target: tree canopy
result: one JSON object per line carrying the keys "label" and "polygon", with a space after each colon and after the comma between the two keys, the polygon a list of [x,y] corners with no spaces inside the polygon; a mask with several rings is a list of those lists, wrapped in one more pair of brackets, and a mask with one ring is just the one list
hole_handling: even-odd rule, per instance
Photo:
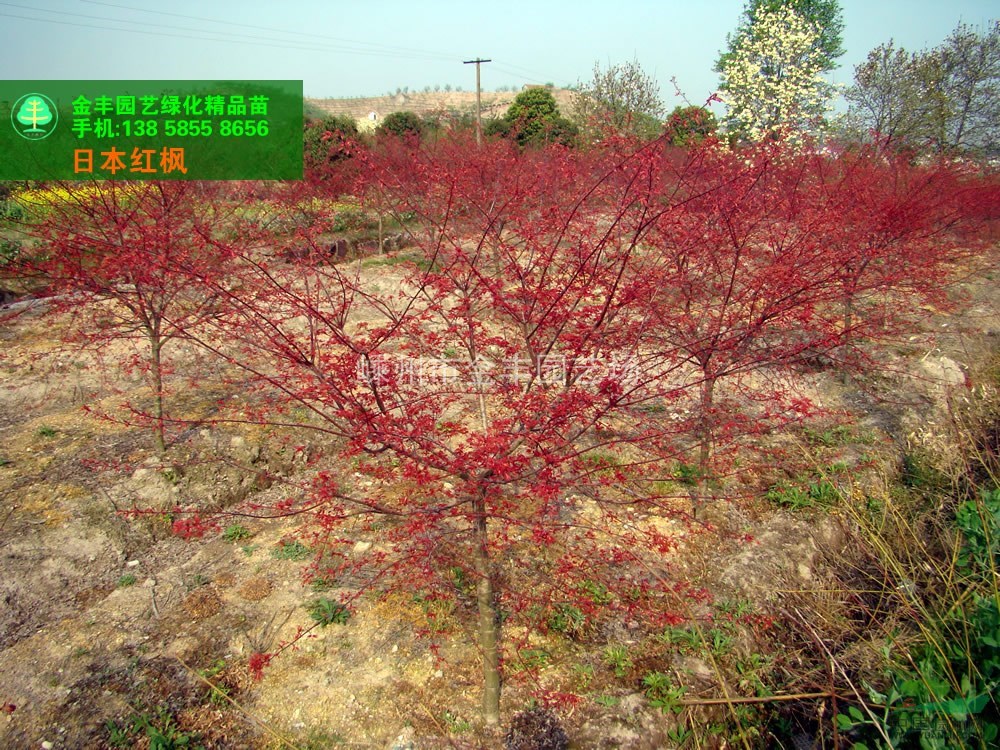
{"label": "tree canopy", "polygon": [[573,104],[576,119],[586,127],[599,129],[607,126],[618,132],[648,137],[658,134],[665,111],[657,82],[643,70],[636,59],[627,63],[611,66],[602,71],[599,63],[595,63],[592,80],[578,85]]}
{"label": "tree canopy", "polygon": [[843,32],[844,26],[841,9],[838,0],[750,0],[744,11],[736,32],[727,36],[727,50],[721,53],[715,69],[721,73],[726,66],[728,58],[734,55],[745,38],[753,34],[752,29],[761,22],[762,17],[783,9],[791,9],[819,32],[811,44],[818,57],[821,72],[828,72],[837,66],[836,60],[844,54],[843,41]]}
{"label": "tree canopy", "polygon": [[577,132],[576,126],[560,113],[557,102],[551,92],[542,87],[533,87],[523,91],[517,95],[502,118],[488,122],[485,131],[487,135],[512,136],[523,146],[555,142],[569,145]]}
{"label": "tree canopy", "polygon": [[720,59],[721,88],[728,110],[726,121],[729,131],[740,139],[758,141],[773,137],[796,137],[817,129],[822,124],[833,88],[821,75],[832,64],[822,42],[823,30],[819,24],[794,9],[791,3],[777,5],[759,4],[749,26],[740,27],[730,52]]}
{"label": "tree canopy", "polygon": [[896,47],[891,40],[871,51],[864,63],[856,67],[853,85],[845,93],[850,106],[848,116],[849,127],[862,138],[874,138],[893,148],[975,151],[996,154],[1000,149],[1000,23],[994,22],[984,31],[961,23],[939,47],[914,53]]}

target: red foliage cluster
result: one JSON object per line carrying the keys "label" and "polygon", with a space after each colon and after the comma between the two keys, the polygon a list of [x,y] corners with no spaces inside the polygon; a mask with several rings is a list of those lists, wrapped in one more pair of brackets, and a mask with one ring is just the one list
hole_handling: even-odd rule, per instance
{"label": "red foliage cluster", "polygon": [[[323,253],[335,220],[328,180],[259,190],[255,207],[266,218],[244,236],[204,217],[221,217],[235,197],[161,185],[133,198],[87,201],[75,227],[56,221],[43,232],[54,252],[39,268],[70,290],[114,301],[121,321],[157,341],[181,335],[246,373],[264,398],[244,401],[240,419],[293,424],[340,438],[357,474],[317,473],[308,499],[288,499],[275,514],[313,514],[317,541],[333,574],[352,568],[359,586],[391,586],[452,598],[475,610],[483,659],[486,718],[497,718],[502,647],[500,621],[538,623],[570,610],[593,620],[621,616],[655,625],[678,621],[677,609],[705,594],[671,578],[668,557],[679,532],[705,530],[689,510],[730,491],[725,479],[735,454],[761,435],[815,411],[785,375],[818,355],[862,364],[865,341],[899,331],[920,303],[946,304],[943,282],[954,264],[968,259],[983,243],[980,223],[996,214],[982,179],[944,162],[915,166],[871,151],[828,155],[789,150],[777,142],[733,152],[709,141],[692,150],[611,139],[592,151],[518,150],[504,140],[475,145],[459,136],[426,143],[383,138],[369,152],[352,151],[350,172],[363,203],[401,226],[413,248],[383,285],[362,277],[357,264],[330,264]],[[307,248],[289,264],[247,248],[264,228],[276,231],[272,246]],[[378,534],[378,550],[359,559],[341,525]],[[207,522],[196,514],[174,522],[176,532],[192,537],[205,533]],[[249,668],[258,675],[272,656],[254,653]],[[672,498],[662,487],[684,488]]]}

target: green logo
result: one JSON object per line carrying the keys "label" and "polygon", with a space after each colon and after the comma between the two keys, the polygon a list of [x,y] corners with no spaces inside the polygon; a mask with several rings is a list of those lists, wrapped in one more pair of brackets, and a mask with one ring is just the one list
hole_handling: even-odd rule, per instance
{"label": "green logo", "polygon": [[15,103],[11,111],[11,119],[15,130],[23,137],[29,140],[38,140],[43,139],[50,135],[54,130],[58,121],[58,113],[55,103],[46,96],[34,92],[21,97]]}

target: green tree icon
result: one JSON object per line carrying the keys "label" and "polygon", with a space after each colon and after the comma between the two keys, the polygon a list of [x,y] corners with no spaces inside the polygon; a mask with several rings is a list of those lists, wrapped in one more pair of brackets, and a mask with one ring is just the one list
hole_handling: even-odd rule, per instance
{"label": "green tree icon", "polygon": [[17,118],[20,123],[32,126],[23,132],[45,132],[37,126],[49,123],[52,119],[52,114],[48,106],[41,98],[35,97],[28,97],[21,106],[17,114]]}

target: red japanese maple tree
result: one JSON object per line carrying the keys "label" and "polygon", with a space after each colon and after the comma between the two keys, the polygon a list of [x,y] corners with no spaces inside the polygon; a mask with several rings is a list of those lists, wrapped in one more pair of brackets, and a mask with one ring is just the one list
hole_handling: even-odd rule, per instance
{"label": "red japanese maple tree", "polygon": [[162,352],[173,339],[190,332],[217,312],[218,286],[231,270],[231,254],[223,228],[233,219],[232,208],[242,203],[238,187],[195,182],[111,182],[62,183],[52,190],[55,200],[29,206],[29,219],[24,229],[33,239],[33,251],[20,254],[15,272],[45,285],[52,311],[69,312],[78,317],[75,339],[100,347],[117,340],[136,341],[146,350],[130,361],[147,376],[153,399],[152,409],[129,405],[136,418],[148,415],[153,423],[156,448],[162,453],[166,446],[164,376],[168,370]]}
{"label": "red japanese maple tree", "polygon": [[[289,498],[278,512],[311,512],[329,576],[353,567],[370,584],[421,586],[439,596],[462,596],[455,577],[474,587],[477,641],[483,660],[485,719],[498,722],[503,648],[501,621],[510,633],[560,603],[574,602],[584,611],[641,611],[653,623],[677,620],[671,605],[686,585],[649,573],[675,541],[657,520],[669,512],[640,488],[647,472],[674,453],[678,426],[647,407],[677,401],[684,394],[669,378],[677,361],[647,348],[644,330],[650,278],[629,271],[660,206],[650,199],[650,160],[641,155],[579,154],[558,148],[521,153],[501,141],[478,148],[459,137],[425,145],[403,144],[367,155],[363,170],[372,181],[364,190],[405,222],[415,244],[410,257],[387,282],[362,281],[358,264],[330,265],[314,252],[291,264],[246,257],[248,273],[223,334],[205,338],[203,343],[251,372],[268,393],[267,406],[282,402],[310,415],[301,425],[342,438],[345,456],[355,458],[362,480],[322,472],[308,498]],[[375,535],[375,546],[360,564],[341,528],[346,522]],[[321,246],[326,226],[299,227],[288,244]],[[242,342],[235,351],[211,341]]]}

